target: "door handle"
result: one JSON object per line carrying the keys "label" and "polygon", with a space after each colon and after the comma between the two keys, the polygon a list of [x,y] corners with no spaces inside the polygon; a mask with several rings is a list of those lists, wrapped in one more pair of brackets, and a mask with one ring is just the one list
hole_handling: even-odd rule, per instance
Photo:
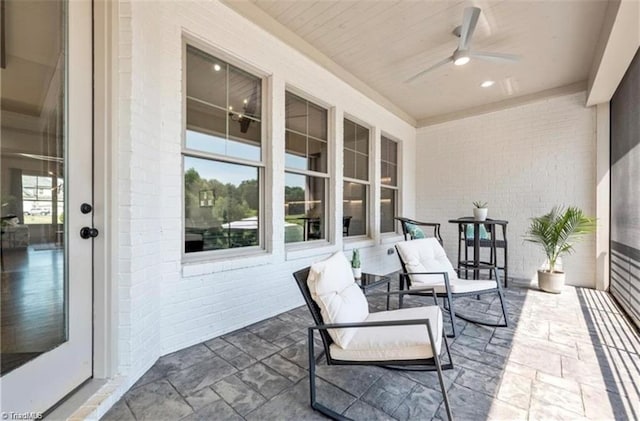
{"label": "door handle", "polygon": [[95,228],[91,227],[85,227],[81,228],[80,233],[81,238],[85,239],[94,238],[98,236],[99,235],[99,231]]}

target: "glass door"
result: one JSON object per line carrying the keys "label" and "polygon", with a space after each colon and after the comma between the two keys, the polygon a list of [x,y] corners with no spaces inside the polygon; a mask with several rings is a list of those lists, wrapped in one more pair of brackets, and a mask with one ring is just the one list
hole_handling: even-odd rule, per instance
{"label": "glass door", "polygon": [[5,413],[44,412],[92,375],[92,247],[87,247],[96,231],[91,231],[92,213],[86,206],[81,210],[81,203],[92,204],[92,81],[91,0],[44,0],[40,1],[0,0],[0,130],[1,273],[0,318],[1,323],[0,362],[1,411]]}

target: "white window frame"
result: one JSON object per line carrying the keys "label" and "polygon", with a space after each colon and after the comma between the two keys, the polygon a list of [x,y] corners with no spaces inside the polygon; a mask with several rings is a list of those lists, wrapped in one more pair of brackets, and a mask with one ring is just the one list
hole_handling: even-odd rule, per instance
{"label": "white window frame", "polygon": [[[374,147],[373,149],[374,138],[373,140],[374,132],[373,127],[350,115],[345,113],[343,117],[343,142],[342,146],[343,154],[343,168],[344,166],[344,150],[346,149],[344,143],[344,120],[348,120],[353,123],[368,130],[369,131],[368,142],[368,158],[367,162],[368,170],[368,180],[363,180],[344,176],[344,169],[343,172],[343,196],[342,200],[344,200],[344,182],[349,182],[364,185],[366,193],[365,196],[367,203],[367,207],[365,211],[365,224],[366,230],[365,234],[354,236],[345,236],[343,241],[348,243],[352,242],[361,241],[364,239],[371,239],[373,234],[371,225],[372,215],[371,191],[373,184],[374,173],[372,168]],[[352,152],[358,153],[356,150]],[[341,209],[345,209],[343,205]]]}
{"label": "white window frame", "polygon": [[[302,92],[298,89],[287,85],[285,88],[285,105],[287,95],[291,94],[318,107],[323,108],[327,113],[327,160],[326,173],[295,168],[290,168],[286,166],[286,157],[284,161],[285,186],[286,184],[286,173],[321,178],[325,179],[323,207],[324,227],[325,238],[288,243],[285,243],[285,249],[290,250],[308,248],[328,245],[333,243],[332,226],[330,217],[331,188],[331,182],[333,149],[331,131],[332,124],[331,120],[332,116],[331,107],[324,102],[308,95]],[[297,131],[286,128],[286,105],[284,119],[285,117],[284,131],[286,137],[286,132],[290,132],[301,135],[308,136],[308,117],[307,120],[307,133],[301,133]],[[286,153],[286,145],[283,153]],[[323,139],[313,138],[321,141]]]}
{"label": "white window frame", "polygon": [[[183,263],[201,262],[221,260],[226,260],[230,257],[238,258],[255,256],[261,254],[266,254],[268,250],[266,235],[266,212],[267,214],[266,189],[267,166],[269,147],[267,128],[269,124],[268,104],[266,92],[268,92],[267,73],[229,54],[195,38],[188,36],[184,36],[182,44],[182,100],[181,163],[181,254]],[[198,49],[260,79],[261,95],[261,152],[260,161],[256,161],[186,148],[187,116],[187,45]],[[185,250],[185,210],[184,157],[191,157],[213,161],[254,167],[258,169],[258,190],[259,194],[258,227],[258,245],[217,250],[211,250],[188,253]],[[229,84],[228,73],[226,83]],[[227,104],[229,99],[227,89]]]}

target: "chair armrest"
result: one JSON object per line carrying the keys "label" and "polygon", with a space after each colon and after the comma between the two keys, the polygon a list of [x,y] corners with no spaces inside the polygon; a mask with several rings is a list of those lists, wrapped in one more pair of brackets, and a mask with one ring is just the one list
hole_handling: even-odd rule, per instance
{"label": "chair armrest", "polygon": [[407,320],[397,320],[373,322],[340,323],[330,324],[323,324],[309,327],[308,330],[321,330],[332,329],[349,328],[372,327],[398,326],[417,325],[425,325],[429,323],[431,319],[409,319]]}
{"label": "chair armrest", "polygon": [[425,288],[410,290],[398,290],[386,292],[370,293],[365,296],[370,297],[381,296],[396,295],[404,295],[411,294],[417,291],[431,292],[435,294],[435,290],[436,289],[427,287]]}
{"label": "chair armrest", "polygon": [[444,275],[442,276],[447,275],[448,277],[448,272],[403,272],[399,274],[402,275]]}
{"label": "chair armrest", "polygon": [[439,223],[423,222],[419,221],[411,220],[410,223],[421,226],[438,227],[442,224]]}

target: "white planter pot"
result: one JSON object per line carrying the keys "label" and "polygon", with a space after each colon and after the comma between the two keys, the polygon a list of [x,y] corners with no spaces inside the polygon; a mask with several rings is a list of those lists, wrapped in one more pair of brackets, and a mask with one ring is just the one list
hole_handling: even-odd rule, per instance
{"label": "white planter pot", "polygon": [[474,220],[481,221],[485,221],[487,217],[488,209],[489,208],[473,208],[473,209]]}
{"label": "white planter pot", "polygon": [[544,271],[538,271],[538,285],[540,289],[546,292],[554,293],[558,294],[561,293],[563,288],[565,284],[565,273],[557,271],[552,272]]}
{"label": "white planter pot", "polygon": [[362,275],[362,269],[360,268],[352,268],[353,275],[355,279],[361,279]]}

